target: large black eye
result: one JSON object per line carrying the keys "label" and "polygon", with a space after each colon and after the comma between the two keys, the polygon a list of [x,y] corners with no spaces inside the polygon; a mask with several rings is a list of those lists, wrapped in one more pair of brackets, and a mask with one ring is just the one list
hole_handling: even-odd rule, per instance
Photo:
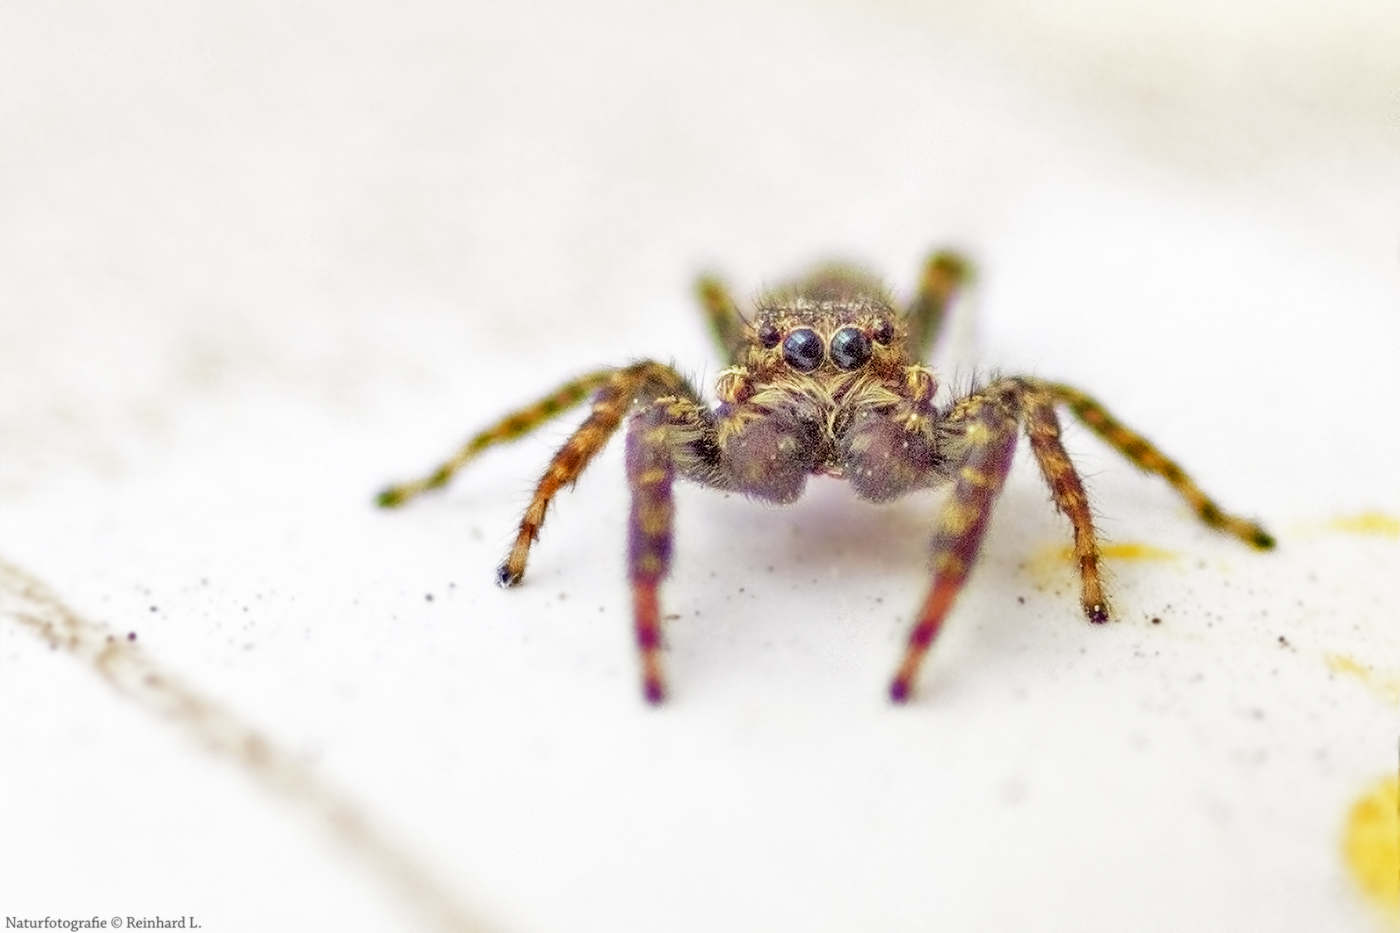
{"label": "large black eye", "polygon": [[846,370],[854,370],[863,366],[872,356],[872,346],[869,337],[860,329],[853,327],[843,327],[832,337],[830,349],[831,358],[839,368]]}
{"label": "large black eye", "polygon": [[783,342],[783,357],[791,367],[802,372],[809,372],[821,365],[825,349],[820,338],[811,328],[800,328],[790,332]]}

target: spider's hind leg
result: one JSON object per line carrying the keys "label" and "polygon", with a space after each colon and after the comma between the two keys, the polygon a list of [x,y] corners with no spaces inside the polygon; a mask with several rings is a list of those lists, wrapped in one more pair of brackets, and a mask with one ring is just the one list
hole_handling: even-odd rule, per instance
{"label": "spider's hind leg", "polygon": [[906,348],[911,358],[917,360],[926,359],[940,335],[947,308],[959,289],[972,277],[973,269],[970,260],[954,252],[941,251],[932,255],[926,262],[918,292],[906,310],[908,329]]}
{"label": "spider's hind leg", "polygon": [[595,390],[610,379],[617,370],[607,369],[587,374],[570,381],[531,405],[514,412],[470,438],[456,453],[423,478],[384,488],[377,496],[377,505],[386,508],[397,507],[425,492],[446,485],[456,473],[488,447],[516,440],[581,403]]}
{"label": "spider's hind leg", "polygon": [[745,335],[745,322],[732,296],[724,284],[716,276],[704,275],[696,282],[696,294],[700,301],[712,334],[726,361],[733,362],[747,342]]}

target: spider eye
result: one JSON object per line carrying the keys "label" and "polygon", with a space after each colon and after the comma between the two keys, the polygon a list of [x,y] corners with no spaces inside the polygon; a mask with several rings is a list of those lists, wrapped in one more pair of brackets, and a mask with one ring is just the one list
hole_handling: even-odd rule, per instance
{"label": "spider eye", "polygon": [[780,339],[780,333],[774,324],[765,321],[758,326],[757,335],[760,344],[766,349],[771,349],[779,343]]}
{"label": "spider eye", "polygon": [[872,350],[870,338],[861,330],[855,327],[843,327],[831,338],[830,354],[832,359],[838,367],[844,370],[854,370],[863,366],[871,358]]}
{"label": "spider eye", "polygon": [[887,319],[879,321],[875,326],[872,335],[871,335],[875,342],[883,345],[887,345],[893,340],[894,334],[894,325]]}
{"label": "spider eye", "polygon": [[793,368],[801,372],[809,372],[820,366],[824,355],[824,347],[820,338],[811,328],[800,328],[790,332],[783,342],[783,356],[787,363]]}

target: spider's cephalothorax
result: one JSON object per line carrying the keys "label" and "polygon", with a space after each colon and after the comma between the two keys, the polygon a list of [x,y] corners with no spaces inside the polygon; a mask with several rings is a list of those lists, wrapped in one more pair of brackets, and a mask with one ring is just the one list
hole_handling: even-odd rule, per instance
{"label": "spider's cephalothorax", "polygon": [[877,280],[841,265],[826,267],[791,286],[760,296],[751,315],[744,316],[717,280],[702,278],[698,289],[713,333],[730,364],[717,379],[718,406],[711,407],[675,368],[649,360],[586,374],[476,435],[431,475],[381,492],[379,504],[391,507],[447,482],[458,469],[492,444],[513,440],[591,397],[591,413],[554,457],[538,484],[508,556],[496,573],[501,586],[517,585],[552,498],[576,478],[629,415],[626,461],[632,496],[629,529],[629,565],[644,695],[652,704],[664,700],[658,587],[670,568],[673,531],[672,485],[677,477],[780,504],[794,501],[813,474],[844,478],[860,497],[879,503],[930,486],[952,485],[932,533],[933,581],[909,637],[906,653],[889,689],[894,702],[907,700],[918,668],[976,560],[994,502],[1006,479],[1020,430],[1024,430],[1055,504],[1071,523],[1084,614],[1094,623],[1109,619],[1091,510],[1080,478],[1061,443],[1057,407],[1062,406],[1143,471],[1160,475],[1188,501],[1203,522],[1264,550],[1275,542],[1258,524],[1226,514],[1171,460],[1087,395],[1069,386],[1024,376],[1002,377],[964,396],[936,404],[936,375],[920,363],[938,336],[945,309],[967,275],[968,265],[954,254],[938,253],[928,261],[918,295],[900,311]]}

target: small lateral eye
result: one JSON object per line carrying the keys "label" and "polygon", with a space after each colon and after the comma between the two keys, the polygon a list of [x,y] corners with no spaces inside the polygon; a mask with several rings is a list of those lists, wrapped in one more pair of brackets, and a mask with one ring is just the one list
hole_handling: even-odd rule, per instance
{"label": "small lateral eye", "polygon": [[892,322],[887,319],[882,319],[874,327],[871,335],[875,342],[884,345],[888,345],[893,339],[895,330]]}
{"label": "small lateral eye", "polygon": [[758,326],[757,332],[757,336],[760,343],[765,349],[771,349],[779,344],[780,338],[780,334],[775,325],[770,322],[765,321]]}
{"label": "small lateral eye", "polygon": [[830,352],[831,358],[839,368],[847,371],[858,369],[868,362],[872,354],[871,340],[861,329],[854,327],[842,327],[831,339]]}
{"label": "small lateral eye", "polygon": [[825,349],[819,336],[811,328],[798,328],[787,335],[783,343],[783,356],[787,363],[793,368],[801,372],[809,372],[821,365]]}

